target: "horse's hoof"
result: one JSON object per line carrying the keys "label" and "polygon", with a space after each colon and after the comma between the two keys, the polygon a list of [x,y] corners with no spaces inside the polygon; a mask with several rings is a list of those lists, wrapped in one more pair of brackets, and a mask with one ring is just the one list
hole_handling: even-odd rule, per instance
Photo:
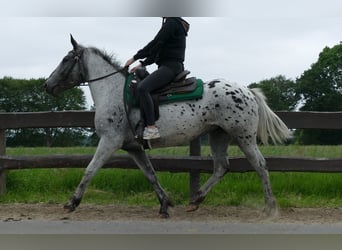
{"label": "horse's hoof", "polygon": [[69,204],[65,204],[64,206],[64,209],[65,211],[70,213],[74,211],[75,211],[75,206],[72,205],[68,203]]}
{"label": "horse's hoof", "polygon": [[166,219],[170,217],[170,216],[167,212],[165,213],[160,213],[159,216],[161,219]]}
{"label": "horse's hoof", "polygon": [[199,205],[197,204],[189,204],[189,205],[186,210],[186,212],[191,212],[196,211],[199,207]]}
{"label": "horse's hoof", "polygon": [[161,201],[161,206],[159,212],[160,219],[161,218],[169,218],[169,215],[167,211],[168,211],[168,207],[173,207],[173,206],[172,202],[168,199],[164,199],[162,200]]}
{"label": "horse's hoof", "polygon": [[277,207],[273,207],[271,208],[265,208],[263,212],[264,215],[266,219],[274,219],[278,217],[279,213]]}
{"label": "horse's hoof", "polygon": [[70,200],[64,205],[64,209],[69,212],[73,212],[77,208],[81,201],[81,198],[77,198],[74,196],[72,196]]}

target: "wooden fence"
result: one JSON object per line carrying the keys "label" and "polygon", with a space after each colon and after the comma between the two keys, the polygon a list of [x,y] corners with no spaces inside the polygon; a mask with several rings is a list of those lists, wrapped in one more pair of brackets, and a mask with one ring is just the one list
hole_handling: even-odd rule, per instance
{"label": "wooden fence", "polygon": [[[12,157],[6,156],[6,144],[5,129],[26,128],[67,127],[94,127],[94,112],[88,111],[69,111],[65,112],[46,112],[24,113],[0,113],[0,195],[6,192],[6,170],[33,168],[82,168],[87,166],[93,155],[71,155],[30,156]],[[188,172],[190,175],[190,196],[198,190],[200,177],[200,173],[211,173],[213,167],[210,157],[202,157],[200,139],[196,139],[190,143],[190,156],[152,156],[151,160],[154,166],[157,171],[181,172]],[[266,157],[268,167],[270,171],[315,172],[342,172],[342,158],[336,159],[325,159],[295,158],[290,157]],[[276,112],[279,117],[286,123],[289,128],[341,129],[342,129],[342,112]],[[106,164],[103,168],[118,168],[135,169],[137,168],[133,161],[127,156],[113,156]],[[231,172],[241,172],[254,171],[245,158],[230,158],[230,167]]]}

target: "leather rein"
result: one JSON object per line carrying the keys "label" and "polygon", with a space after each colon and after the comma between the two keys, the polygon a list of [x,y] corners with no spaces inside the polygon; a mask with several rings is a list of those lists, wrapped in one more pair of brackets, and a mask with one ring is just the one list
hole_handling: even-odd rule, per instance
{"label": "leather rein", "polygon": [[127,67],[123,67],[125,68],[122,68],[118,70],[111,73],[107,74],[103,76],[88,80],[85,81],[89,83],[92,82],[93,82],[104,79],[111,76],[116,74],[119,73],[125,73],[125,70],[126,72],[128,68]]}

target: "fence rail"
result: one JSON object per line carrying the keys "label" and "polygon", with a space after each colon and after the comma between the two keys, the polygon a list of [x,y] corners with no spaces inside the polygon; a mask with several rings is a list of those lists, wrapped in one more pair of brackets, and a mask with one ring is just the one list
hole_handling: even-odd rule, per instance
{"label": "fence rail", "polygon": [[[50,155],[48,156],[15,156],[17,157],[4,156],[0,157],[1,169],[4,170],[29,169],[48,168],[82,168],[88,165],[92,158],[92,155]],[[326,159],[306,158],[270,157],[266,157],[268,170],[276,172],[324,172],[335,173],[342,172],[342,159]],[[212,173],[213,165],[211,157],[193,156],[151,156],[150,158],[155,170],[159,171],[176,172],[190,172],[195,171],[201,173]],[[139,169],[133,161],[128,155],[121,155],[119,156],[112,156],[102,168]],[[249,172],[254,170],[245,158],[241,157],[233,157],[229,159],[230,163],[230,172]]]}
{"label": "fence rail", "polygon": [[[83,168],[89,163],[92,157],[91,155],[70,155],[30,156],[12,157],[6,156],[6,144],[5,129],[28,128],[65,127],[94,127],[94,112],[90,111],[68,111],[66,112],[50,112],[0,113],[0,194],[6,193],[6,171],[16,169],[39,168]],[[198,190],[200,177],[200,173],[211,173],[213,166],[210,157],[200,157],[201,147],[199,138],[198,139],[190,143],[190,156],[177,157],[173,156],[154,156],[150,158],[157,171],[182,172],[188,172],[190,175],[190,194],[194,194]],[[281,157],[266,157],[268,167],[270,171],[313,172],[328,172],[337,173],[342,172],[342,158],[336,159],[321,159]],[[295,128],[334,129],[342,129],[342,112],[275,112],[286,124],[290,128]],[[135,169],[137,168],[133,161],[127,156],[113,156],[106,164],[103,168],[118,168]],[[232,158],[230,161],[231,172],[241,172],[254,171],[245,158]]]}
{"label": "fence rail", "polygon": [[[57,127],[94,127],[94,117],[95,113],[92,111],[64,111],[62,112],[36,112],[0,113],[0,129],[21,128],[34,128]],[[342,112],[275,112],[286,124],[290,128],[298,128],[329,129],[342,129]]]}

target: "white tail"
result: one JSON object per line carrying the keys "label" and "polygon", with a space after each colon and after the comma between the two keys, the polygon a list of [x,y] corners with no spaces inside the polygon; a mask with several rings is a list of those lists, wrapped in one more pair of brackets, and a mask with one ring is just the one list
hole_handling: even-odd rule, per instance
{"label": "white tail", "polygon": [[255,88],[251,90],[254,95],[259,106],[259,116],[258,131],[257,131],[259,139],[261,140],[263,144],[267,145],[269,136],[274,144],[281,143],[292,137],[292,133],[284,123],[269,107],[266,102],[266,98],[260,89]]}

